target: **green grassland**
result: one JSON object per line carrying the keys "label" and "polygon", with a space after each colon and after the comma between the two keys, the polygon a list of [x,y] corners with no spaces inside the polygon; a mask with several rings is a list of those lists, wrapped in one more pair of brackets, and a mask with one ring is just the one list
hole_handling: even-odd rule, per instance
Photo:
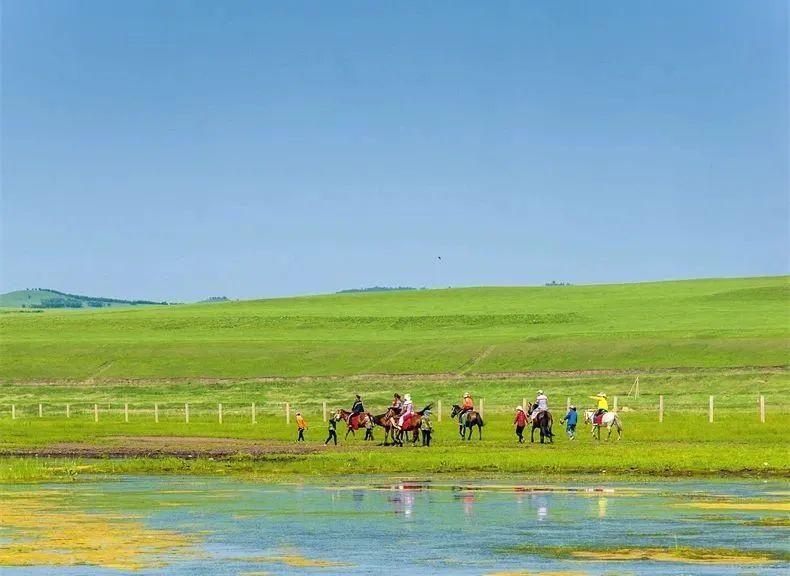
{"label": "green grassland", "polygon": [[[84,473],[240,473],[263,477],[353,474],[451,475],[570,474],[685,475],[790,475],[790,457],[784,431],[790,388],[790,277],[767,277],[580,287],[480,288],[351,294],[182,306],[0,314],[0,481],[71,478]],[[445,412],[432,449],[386,448],[355,440],[325,450],[322,405],[349,407],[355,391],[362,394],[370,411],[382,411],[394,392],[411,393],[418,406],[441,401]],[[569,397],[582,409],[593,402],[586,397],[602,390],[617,398],[626,433],[620,443],[596,443],[581,425],[577,442],[568,441],[558,423],[554,446],[516,446],[511,424],[514,407],[541,388],[548,392],[557,421]],[[167,438],[180,455],[208,439],[239,439],[231,455],[182,457],[78,459],[79,448],[94,447],[110,455],[116,447],[145,450],[145,437]],[[484,402],[487,423],[483,441],[461,442],[446,414],[465,390]],[[311,426],[307,443],[295,448],[293,424],[285,425],[285,404],[304,413]],[[766,423],[759,423],[758,395],[766,396]],[[715,423],[707,422],[708,397],[715,396]],[[664,397],[665,422],[658,423],[659,395]],[[627,395],[639,375],[640,396]],[[250,423],[250,404],[255,402],[258,422]],[[184,403],[190,403],[190,423],[184,423]],[[93,422],[94,403],[100,405],[100,422]],[[159,405],[160,423],[153,422],[153,404]],[[217,403],[223,403],[223,423],[218,423]],[[124,422],[123,405],[129,404],[130,422]],[[19,456],[41,452],[49,457]]]}
{"label": "green grassland", "polygon": [[96,424],[88,416],[67,422],[50,418],[1,424],[0,432],[5,439],[0,456],[0,481],[71,478],[76,473],[113,473],[249,474],[282,479],[295,475],[308,476],[378,474],[424,477],[439,474],[479,477],[514,475],[536,478],[549,474],[631,476],[788,476],[788,450],[784,441],[785,427],[778,413],[770,413],[764,425],[754,417],[744,418],[737,427],[733,426],[735,411],[722,412],[719,422],[708,423],[705,414],[689,414],[661,424],[645,413],[624,416],[625,436],[620,442],[595,441],[583,425],[575,441],[568,440],[558,425],[555,444],[517,444],[508,415],[501,414],[489,416],[482,441],[463,442],[458,438],[456,425],[448,420],[438,423],[432,448],[386,447],[364,443],[360,437],[343,441],[344,427],[340,426],[341,445],[324,447],[325,427],[318,417],[311,418],[307,446],[311,452],[289,452],[252,456],[242,450],[226,458],[190,457],[122,458],[21,458],[1,455],[26,445],[86,441],[97,447],[129,446],[135,439],[161,433],[178,447],[177,438],[215,437],[244,438],[262,445],[295,439],[295,430],[280,421],[269,420],[253,425],[241,414],[225,418],[222,426],[208,413],[192,416],[188,425],[172,414],[155,426],[149,413],[146,418],[139,414],[127,424],[119,413]]}
{"label": "green grassland", "polygon": [[[338,381],[227,382],[205,385],[187,382],[35,385],[4,385],[0,399],[0,480],[65,479],[84,473],[233,473],[281,479],[289,475],[386,474],[415,475],[447,474],[465,476],[572,474],[656,475],[669,476],[699,475],[786,476],[790,473],[790,453],[785,437],[786,394],[790,378],[785,370],[775,369],[732,372],[660,373],[640,376],[640,397],[626,396],[634,378],[587,376],[520,379],[431,381]],[[322,420],[322,401],[327,400],[329,410],[349,403],[354,390],[361,392],[371,412],[383,411],[392,390],[411,393],[419,405],[443,402],[444,419],[437,426],[435,446],[429,449],[386,448],[364,442],[358,437],[344,442],[345,425],[340,425],[341,446],[323,449],[327,426]],[[584,425],[580,425],[576,442],[569,441],[557,423],[555,445],[518,446],[512,428],[513,409],[524,396],[532,396],[539,385],[549,393],[558,420],[568,396],[581,407],[592,404],[586,397],[602,389],[617,397],[625,430],[621,442],[595,442]],[[152,437],[162,437],[181,454],[195,450],[196,458],[134,458],[114,459],[10,458],[21,453],[68,453],[78,447],[92,447],[112,453],[115,448],[129,449]],[[447,418],[448,407],[467,389],[484,401],[486,422],[483,441],[462,442],[457,436],[457,426]],[[212,459],[201,457],[199,448],[211,439],[243,439],[251,443],[235,448],[231,457]],[[304,414],[310,427],[307,444],[296,446],[294,424],[285,424],[285,403]],[[766,396],[766,423],[759,422],[757,393]],[[708,395],[715,395],[715,423],[707,423]],[[664,395],[665,421],[658,423],[658,395]],[[251,423],[251,401],[256,403],[257,423]],[[100,405],[99,423],[93,421],[93,404]],[[184,421],[184,402],[190,404],[190,423]],[[223,423],[218,423],[218,402],[223,403]],[[158,404],[160,422],[154,422],[153,404]],[[14,403],[17,419],[11,420],[10,403]],[[124,420],[124,407],[129,403],[129,423]],[[253,447],[262,449],[263,454],[248,455]],[[38,402],[43,404],[43,417],[38,417]],[[65,404],[70,404],[70,419],[65,417]],[[376,429],[378,442],[383,431]]]}
{"label": "green grassland", "polygon": [[628,285],[458,289],[351,294],[171,307],[124,308],[70,311],[48,310],[40,314],[8,313],[0,316],[0,378],[9,381],[207,379],[382,374],[484,375],[554,370],[708,368],[786,365],[790,348],[788,339],[790,291],[789,276],[648,283]]}

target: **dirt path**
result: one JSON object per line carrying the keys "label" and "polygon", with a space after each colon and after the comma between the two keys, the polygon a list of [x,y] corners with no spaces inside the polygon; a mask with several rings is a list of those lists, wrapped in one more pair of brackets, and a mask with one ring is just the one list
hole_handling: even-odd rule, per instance
{"label": "dirt path", "polygon": [[260,441],[232,438],[156,436],[111,436],[100,439],[100,445],[81,442],[56,443],[41,447],[21,449],[16,448],[0,449],[0,455],[92,458],[151,457],[175,456],[181,458],[207,457],[220,459],[242,454],[257,457],[277,455],[295,455],[321,452],[327,450],[323,445],[278,441]]}
{"label": "dirt path", "polygon": [[[497,380],[513,380],[541,378],[568,378],[636,376],[683,374],[729,374],[782,373],[790,371],[790,365],[725,367],[717,368],[678,367],[647,369],[606,369],[522,371],[511,372],[469,373],[464,367],[472,368],[491,352],[484,350],[468,362],[478,358],[472,365],[465,364],[461,371],[451,373],[403,374],[370,373],[350,375],[306,376],[285,377],[281,376],[237,377],[173,377],[151,378],[97,378],[91,383],[142,385],[159,385],[164,383],[232,384],[241,382],[264,383],[358,382],[373,381],[387,382],[451,381],[457,380],[472,381]],[[86,384],[84,379],[55,379],[40,381],[10,381],[9,384],[30,385],[75,385]]]}
{"label": "dirt path", "polygon": [[463,365],[461,367],[457,373],[457,376],[462,376],[469,372],[473,368],[491,354],[491,352],[496,348],[495,344],[486,346],[473,356]]}

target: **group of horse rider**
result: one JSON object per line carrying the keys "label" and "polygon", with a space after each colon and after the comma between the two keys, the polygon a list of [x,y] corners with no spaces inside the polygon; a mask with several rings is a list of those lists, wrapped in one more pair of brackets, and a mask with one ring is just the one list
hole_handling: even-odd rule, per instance
{"label": "group of horse rider", "polygon": [[[530,421],[535,420],[539,413],[544,411],[548,411],[548,397],[542,389],[537,391],[536,400],[530,413],[526,415]],[[588,397],[596,401],[596,410],[593,417],[597,417],[609,411],[606,393],[601,392],[594,396]],[[525,412],[523,406],[518,406],[516,410],[519,412]],[[576,408],[573,404],[570,408]]]}
{"label": "group of horse rider", "polygon": [[[389,407],[394,415],[390,421],[393,427],[400,430],[406,420],[415,413],[414,406],[410,394],[406,394],[402,397],[396,392]],[[549,407],[549,398],[541,388],[537,393],[535,402],[530,413],[526,414],[522,406],[517,406],[517,411],[524,412],[530,422],[535,420],[541,412],[548,411]],[[588,397],[596,402],[596,410],[593,416],[596,418],[609,411],[607,393],[601,392],[594,396]],[[470,393],[466,392],[463,397],[459,414],[459,421],[463,422],[466,414],[474,409],[474,401]],[[350,416],[358,418],[366,412],[360,395],[356,393]],[[397,421],[394,416],[398,415]]]}

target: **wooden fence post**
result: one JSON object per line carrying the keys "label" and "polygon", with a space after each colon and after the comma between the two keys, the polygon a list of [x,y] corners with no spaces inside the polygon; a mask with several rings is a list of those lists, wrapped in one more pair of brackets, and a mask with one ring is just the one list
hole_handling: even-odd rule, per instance
{"label": "wooden fence post", "polygon": [[760,421],[761,423],[765,423],[765,399],[763,395],[759,395],[759,403]]}
{"label": "wooden fence post", "polygon": [[154,406],[154,417],[155,423],[158,423],[159,422],[159,418],[158,403],[155,403]]}
{"label": "wooden fence post", "polygon": [[442,401],[438,399],[437,406],[437,421],[440,422],[442,421]]}
{"label": "wooden fence post", "polygon": [[94,404],[94,422],[98,422],[99,421],[99,417],[98,404]]}
{"label": "wooden fence post", "polygon": [[66,404],[66,418],[70,418],[70,404]]}
{"label": "wooden fence post", "polygon": [[572,398],[568,397],[566,399],[566,414],[570,411],[571,399]]}
{"label": "wooden fence post", "polygon": [[12,420],[16,419],[16,414],[15,405],[12,404],[11,407],[11,414]]}
{"label": "wooden fence post", "polygon": [[659,422],[663,422],[664,416],[664,397],[663,395],[659,395]]}
{"label": "wooden fence post", "polygon": [[187,403],[185,403],[184,407],[185,419],[185,423],[189,423],[189,404]]}
{"label": "wooden fence post", "polygon": [[38,411],[39,417],[43,417],[43,407],[41,403],[39,403],[38,406]]}
{"label": "wooden fence post", "polygon": [[221,425],[223,421],[223,416],[222,403],[218,403],[218,421]]}
{"label": "wooden fence post", "polygon": [[124,420],[127,424],[129,420],[128,403],[125,403],[124,406]]}
{"label": "wooden fence post", "polygon": [[[526,407],[527,403],[527,401],[526,397],[523,397],[522,400],[521,406],[524,407]],[[526,411],[526,408],[525,409]]]}
{"label": "wooden fence post", "polygon": [[618,396],[615,395],[613,398],[613,411],[616,412],[617,412],[618,408]]}
{"label": "wooden fence post", "polygon": [[710,394],[709,399],[709,406],[708,415],[709,423],[713,423],[714,421],[714,396]]}
{"label": "wooden fence post", "polygon": [[484,415],[484,399],[482,398],[480,399],[479,408],[479,412],[481,417],[485,416]]}
{"label": "wooden fence post", "polygon": [[255,402],[251,402],[251,422],[252,424],[256,424],[256,406]]}
{"label": "wooden fence post", "polygon": [[285,406],[286,419],[286,423],[287,425],[290,424],[290,403],[286,403]]}
{"label": "wooden fence post", "polygon": [[322,404],[322,417],[324,422],[328,421],[327,420],[327,405],[326,401],[323,401]]}

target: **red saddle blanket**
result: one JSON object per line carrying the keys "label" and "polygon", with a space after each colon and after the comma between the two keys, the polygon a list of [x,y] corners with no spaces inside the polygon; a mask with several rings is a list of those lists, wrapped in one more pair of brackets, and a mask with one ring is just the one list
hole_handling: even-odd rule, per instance
{"label": "red saddle blanket", "polygon": [[359,426],[360,416],[362,415],[358,414],[356,414],[349,417],[349,425],[353,430],[357,430]]}
{"label": "red saddle blanket", "polygon": [[603,415],[604,414],[600,414],[594,417],[594,423],[598,425],[602,425]]}

